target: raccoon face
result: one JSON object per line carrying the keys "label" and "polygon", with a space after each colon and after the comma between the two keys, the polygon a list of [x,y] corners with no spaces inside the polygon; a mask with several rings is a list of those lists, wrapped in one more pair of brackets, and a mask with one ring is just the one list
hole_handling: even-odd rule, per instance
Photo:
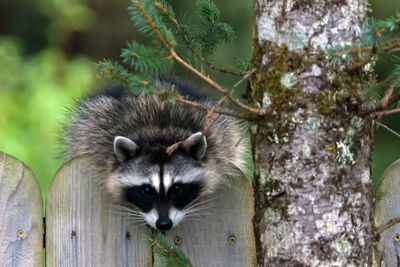
{"label": "raccoon face", "polygon": [[119,136],[115,137],[114,142],[114,152],[121,165],[118,172],[109,179],[114,189],[119,187],[119,200],[134,205],[139,209],[139,213],[144,220],[152,227],[161,230],[168,230],[177,225],[187,214],[191,212],[191,205],[202,193],[204,185],[205,167],[203,163],[207,147],[206,138],[199,133],[191,135],[170,157],[165,153],[165,149],[161,151],[142,151],[139,145],[127,138]]}

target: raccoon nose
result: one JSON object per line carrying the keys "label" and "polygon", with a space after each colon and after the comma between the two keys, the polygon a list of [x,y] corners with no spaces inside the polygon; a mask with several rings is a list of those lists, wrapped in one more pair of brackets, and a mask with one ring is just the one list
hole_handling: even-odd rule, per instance
{"label": "raccoon nose", "polygon": [[160,230],[168,230],[172,228],[172,221],[169,218],[167,219],[160,220],[159,218],[156,222],[156,227]]}

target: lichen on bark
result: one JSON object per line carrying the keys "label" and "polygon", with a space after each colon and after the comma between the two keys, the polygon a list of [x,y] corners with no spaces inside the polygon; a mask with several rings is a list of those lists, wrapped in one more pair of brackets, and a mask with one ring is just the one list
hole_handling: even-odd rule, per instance
{"label": "lichen on bark", "polygon": [[268,108],[268,114],[257,123],[257,127],[253,133],[253,150],[255,162],[255,215],[254,222],[257,241],[258,265],[285,266],[305,265],[310,266],[358,266],[371,264],[372,246],[371,207],[372,198],[370,181],[372,128],[370,119],[357,117],[357,112],[361,102],[360,93],[368,82],[368,74],[358,70],[351,73],[343,72],[341,66],[336,66],[327,60],[325,51],[328,47],[355,42],[360,36],[360,29],[365,17],[365,0],[312,1],[284,0],[279,1],[257,0],[255,4],[255,29],[252,67],[258,70],[250,78],[251,101],[256,101]]}

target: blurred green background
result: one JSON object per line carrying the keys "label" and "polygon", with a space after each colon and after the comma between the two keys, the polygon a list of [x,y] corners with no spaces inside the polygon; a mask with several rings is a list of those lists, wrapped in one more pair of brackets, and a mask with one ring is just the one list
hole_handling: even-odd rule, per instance
{"label": "blurred green background", "polygon": [[[73,100],[97,88],[101,88],[106,82],[96,74],[95,63],[103,58],[118,59],[121,48],[125,46],[127,40],[141,40],[142,36],[137,33],[127,12],[128,0],[102,1],[98,0],[0,0],[0,150],[17,157],[31,167],[38,179],[44,197],[54,173],[62,164],[62,160],[58,159],[60,146],[58,140],[61,130],[61,122],[67,121],[67,108],[73,104]],[[239,58],[244,58],[251,54],[252,36],[252,1],[213,0],[222,12],[222,20],[232,25],[236,31],[237,37],[233,44],[224,46],[217,54],[217,61],[223,66],[233,64]],[[400,157],[400,139],[382,129],[378,129],[375,136],[374,157],[374,176],[379,176],[387,166]],[[379,18],[385,18],[394,14],[395,10],[400,10],[400,0],[371,0],[372,16]],[[186,11],[191,19],[197,1],[169,0],[177,13]],[[391,65],[389,57],[380,59],[376,69],[378,77],[384,77]],[[400,133],[400,113],[383,119],[385,123]],[[224,81],[228,86],[235,81],[224,76]]]}

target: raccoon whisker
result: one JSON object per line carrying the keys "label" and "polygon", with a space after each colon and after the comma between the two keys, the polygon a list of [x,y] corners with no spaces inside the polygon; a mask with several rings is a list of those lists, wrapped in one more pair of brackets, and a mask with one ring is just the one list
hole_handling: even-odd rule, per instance
{"label": "raccoon whisker", "polygon": [[110,207],[119,209],[128,210],[133,210],[133,209],[128,207],[116,204],[112,204],[114,205],[110,205]]}
{"label": "raccoon whisker", "polygon": [[211,210],[209,209],[215,206],[205,206],[203,207],[199,207],[193,208],[186,210],[185,209],[185,213],[192,213],[201,211],[206,210],[206,211],[209,210]]}
{"label": "raccoon whisker", "polygon": [[133,217],[129,218],[125,218],[126,221],[133,221],[140,222],[144,222],[146,221],[142,218],[138,217],[136,218]]}
{"label": "raccoon whisker", "polygon": [[145,221],[142,216],[133,215],[121,214],[123,217],[122,219],[121,217],[122,220],[127,221],[136,221],[138,222]]}
{"label": "raccoon whisker", "polygon": [[185,213],[187,211],[191,211],[196,210],[196,211],[205,209],[209,209],[215,207],[216,205],[216,203],[207,203],[209,204],[205,204],[194,206],[190,206],[184,209]]}
{"label": "raccoon whisker", "polygon": [[111,207],[116,210],[132,213],[141,214],[143,214],[143,212],[136,210],[126,207],[118,205],[112,205]]}
{"label": "raccoon whisker", "polygon": [[135,216],[139,217],[143,216],[140,214],[131,213],[125,212],[117,212],[119,211],[115,212],[113,211],[108,211],[108,213],[119,215]]}
{"label": "raccoon whisker", "polygon": [[201,199],[201,196],[198,197],[190,203],[197,203],[195,204],[200,203],[214,201],[218,200],[220,197],[221,196],[216,196],[205,199],[203,199],[200,201],[197,200]]}
{"label": "raccoon whisker", "polygon": [[128,226],[128,227],[133,225],[139,228],[147,225],[147,222],[143,221],[138,221],[136,222],[134,221],[126,225]]}
{"label": "raccoon whisker", "polygon": [[108,213],[115,214],[124,215],[139,216],[137,217],[142,216],[143,216],[143,213],[139,212],[123,211],[124,210],[118,211],[113,211],[109,210]]}
{"label": "raccoon whisker", "polygon": [[181,221],[187,221],[185,222],[190,221],[200,222],[201,220],[201,218],[189,217],[185,218]]}
{"label": "raccoon whisker", "polygon": [[[206,204],[213,202],[218,198],[211,198],[213,199],[209,199],[201,201],[196,203],[192,202],[192,204],[190,204],[184,209],[188,209],[192,208]],[[212,203],[214,204],[216,203]]]}
{"label": "raccoon whisker", "polygon": [[187,214],[200,213],[203,215],[203,213],[205,213],[204,211],[210,210],[207,208],[203,208],[205,209],[193,209],[188,211]]}

